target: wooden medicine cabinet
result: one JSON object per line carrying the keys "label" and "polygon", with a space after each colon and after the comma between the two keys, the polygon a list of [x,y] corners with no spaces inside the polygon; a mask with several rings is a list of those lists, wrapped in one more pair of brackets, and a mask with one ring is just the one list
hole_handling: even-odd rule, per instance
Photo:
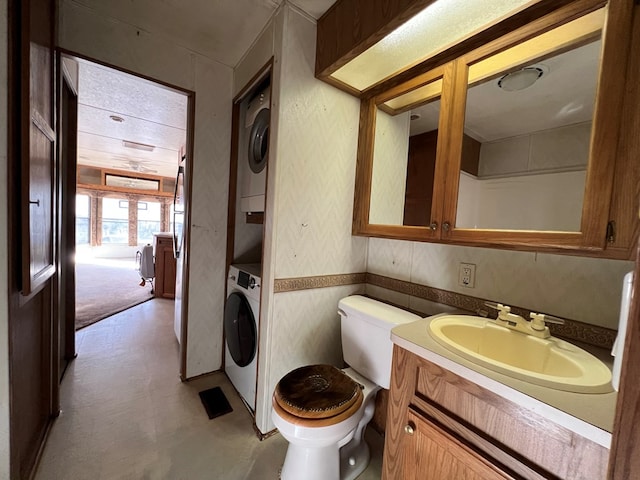
{"label": "wooden medicine cabinet", "polygon": [[[534,250],[592,254],[603,251],[612,236],[613,216],[628,218],[627,231],[635,228],[634,206],[627,205],[624,212],[613,212],[614,181],[626,162],[618,154],[619,141],[624,132],[623,107],[632,13],[631,2],[578,0],[442,65],[419,74],[372,96],[362,96],[353,231],[357,235]],[[628,257],[630,248],[620,248],[616,256]]]}

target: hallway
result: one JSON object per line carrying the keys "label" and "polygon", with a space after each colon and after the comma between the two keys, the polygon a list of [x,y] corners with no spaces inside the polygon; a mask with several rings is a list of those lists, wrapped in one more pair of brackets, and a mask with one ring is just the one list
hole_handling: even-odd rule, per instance
{"label": "hallway", "polygon": [[[286,451],[286,443],[278,434],[260,443],[253,431],[251,417],[224,374],[219,373],[185,383],[178,379],[178,345],[173,332],[173,301],[154,299],[76,332],[78,358],[72,362],[62,381],[61,390],[62,413],[53,425],[35,480],[182,479],[186,480],[213,479],[231,480],[250,479],[276,479]],[[209,420],[197,393],[220,384],[233,409],[232,413]],[[380,479],[383,438],[373,432],[367,432],[374,460],[360,479]]]}

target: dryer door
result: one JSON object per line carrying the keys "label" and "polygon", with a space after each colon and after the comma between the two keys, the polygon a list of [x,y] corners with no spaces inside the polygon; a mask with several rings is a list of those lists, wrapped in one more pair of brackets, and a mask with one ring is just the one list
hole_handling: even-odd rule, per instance
{"label": "dryer door", "polygon": [[257,115],[252,126],[249,139],[248,154],[248,160],[250,168],[256,174],[261,172],[265,167],[267,163],[269,133],[270,111],[268,108],[263,108]]}
{"label": "dryer door", "polygon": [[255,356],[257,349],[257,333],[255,319],[250,305],[246,297],[242,293],[234,292],[228,296],[225,308],[224,321],[224,326],[226,339],[228,350],[234,361],[238,366],[243,367],[249,365]]}

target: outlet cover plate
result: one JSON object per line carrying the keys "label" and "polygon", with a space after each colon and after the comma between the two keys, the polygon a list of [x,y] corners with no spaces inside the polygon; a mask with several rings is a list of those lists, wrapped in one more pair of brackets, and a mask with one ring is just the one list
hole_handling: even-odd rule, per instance
{"label": "outlet cover plate", "polygon": [[476,265],[468,263],[460,263],[459,270],[459,277],[458,284],[463,287],[470,288],[475,288],[475,283]]}

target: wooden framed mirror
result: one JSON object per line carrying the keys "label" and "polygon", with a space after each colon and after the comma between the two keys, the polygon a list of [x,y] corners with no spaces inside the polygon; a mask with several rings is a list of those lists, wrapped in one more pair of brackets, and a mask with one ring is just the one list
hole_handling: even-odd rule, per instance
{"label": "wooden framed mirror", "polygon": [[628,44],[628,22],[617,17],[604,1],[580,0],[563,7],[447,63],[362,101],[353,230],[355,234],[395,238],[553,251],[598,251],[605,248],[619,131]]}

